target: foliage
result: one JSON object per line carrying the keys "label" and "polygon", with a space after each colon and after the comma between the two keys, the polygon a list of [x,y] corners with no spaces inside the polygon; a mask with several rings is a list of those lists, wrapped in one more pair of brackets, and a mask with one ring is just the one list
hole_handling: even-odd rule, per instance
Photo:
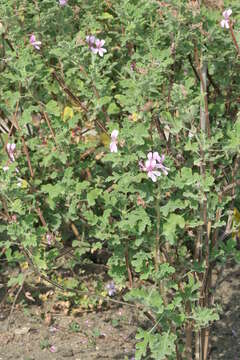
{"label": "foliage", "polygon": [[[218,318],[210,290],[213,270],[218,263],[224,264],[230,258],[240,259],[236,246],[238,238],[231,236],[231,222],[234,206],[239,208],[239,181],[240,119],[238,111],[239,93],[239,58],[230,30],[220,28],[221,9],[204,4],[198,7],[197,2],[174,0],[164,2],[141,0],[90,1],[70,0],[62,7],[57,0],[28,1],[24,0],[2,0],[0,6],[1,57],[0,70],[1,118],[9,119],[11,135],[2,135],[0,194],[0,246],[9,263],[20,264],[27,262],[38,274],[51,277],[57,261],[68,247],[73,255],[67,267],[73,269],[87,261],[87,256],[105,248],[110,255],[108,262],[108,273],[119,287],[131,287],[124,300],[138,303],[139,309],[154,323],[149,331],[139,329],[137,337],[136,359],[142,359],[150,352],[153,359],[190,359],[188,337],[190,331],[198,338],[211,323]],[[165,174],[160,162],[153,160],[161,173],[156,182],[150,176],[146,160],[148,152],[157,152],[164,155]],[[70,293],[80,288],[80,281],[77,277],[63,284]],[[240,6],[236,0],[232,5],[234,22],[240,24]],[[9,285],[22,284],[23,276],[10,280]],[[11,156],[6,147],[9,142],[17,144]],[[117,137],[111,136],[113,130],[118,130]],[[87,36],[95,36],[95,42],[91,42]],[[97,44],[96,38],[106,41]],[[204,74],[207,78],[204,92]],[[104,47],[108,52],[99,51]]]}

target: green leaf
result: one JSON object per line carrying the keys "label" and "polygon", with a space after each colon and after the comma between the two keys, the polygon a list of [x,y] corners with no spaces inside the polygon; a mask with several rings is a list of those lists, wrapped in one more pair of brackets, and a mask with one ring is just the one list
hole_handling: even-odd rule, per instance
{"label": "green leaf", "polygon": [[119,113],[120,111],[119,107],[113,102],[109,104],[107,111],[108,114],[111,115]]}
{"label": "green leaf", "polygon": [[23,215],[25,212],[23,208],[23,204],[21,200],[20,199],[17,199],[11,204],[10,209],[11,211],[18,214]]}
{"label": "green leaf", "polygon": [[165,236],[168,242],[172,245],[174,245],[176,237],[176,231],[178,225],[181,229],[183,229],[185,225],[185,221],[183,217],[183,216],[175,214],[171,214],[166,223],[164,223],[163,228],[163,233]]}
{"label": "green leaf", "polygon": [[98,18],[100,20],[112,20],[113,18],[113,17],[110,13],[106,12],[102,13]]}
{"label": "green leaf", "polygon": [[45,185],[43,185],[41,189],[44,193],[48,193],[49,194],[49,198],[52,200],[56,198],[61,194],[64,194],[64,187],[61,183],[57,183],[56,185],[49,184]]}
{"label": "green leaf", "polygon": [[95,205],[96,201],[95,201],[102,192],[102,190],[100,189],[94,189],[90,191],[87,195],[87,197],[88,205],[91,206]]}
{"label": "green leaf", "polygon": [[46,108],[46,109],[48,113],[56,116],[60,116],[61,113],[57,102],[53,100],[51,100],[47,103]]}

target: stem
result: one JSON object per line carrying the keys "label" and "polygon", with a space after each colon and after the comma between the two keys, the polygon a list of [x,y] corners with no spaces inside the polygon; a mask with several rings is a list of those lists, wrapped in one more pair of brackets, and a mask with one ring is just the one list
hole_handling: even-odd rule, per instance
{"label": "stem", "polygon": [[157,217],[156,230],[155,249],[155,269],[157,272],[159,268],[160,252],[160,208],[159,210],[160,202],[159,196],[157,193],[156,206],[156,213]]}
{"label": "stem", "polygon": [[240,56],[240,49],[238,44],[233,30],[231,20],[229,23],[229,27],[233,41],[238,53],[238,56]]}
{"label": "stem", "polygon": [[200,331],[196,331],[195,336],[195,360],[201,360],[200,353],[200,340],[201,338]]}
{"label": "stem", "polygon": [[201,66],[199,59],[197,47],[195,45],[195,60],[197,64],[199,79],[200,77],[201,89],[201,94],[203,97],[203,106],[200,107],[200,109],[201,129],[205,132],[207,128],[208,137],[210,137],[210,128],[209,113],[208,109],[207,88],[207,72],[208,68],[207,65],[207,61],[203,60]]}
{"label": "stem", "polygon": [[56,145],[57,147],[57,143],[56,139],[55,134],[51,125],[50,120],[47,113],[44,111],[43,110],[43,114],[49,128],[53,138]]}
{"label": "stem", "polygon": [[[185,330],[186,335],[185,348],[185,352],[186,360],[192,360],[192,325],[191,321],[188,321],[186,327],[186,332]],[[190,301],[187,301],[186,306],[186,314],[189,315],[190,315],[191,311],[191,306]]]}
{"label": "stem", "polygon": [[203,344],[203,360],[207,360],[208,350],[209,342],[210,334],[210,330],[211,329],[208,328],[204,329]]}
{"label": "stem", "polygon": [[126,243],[125,252],[125,261],[128,274],[129,283],[129,287],[132,288],[133,286],[133,279],[132,275],[131,268],[129,260],[128,245],[127,241]]}

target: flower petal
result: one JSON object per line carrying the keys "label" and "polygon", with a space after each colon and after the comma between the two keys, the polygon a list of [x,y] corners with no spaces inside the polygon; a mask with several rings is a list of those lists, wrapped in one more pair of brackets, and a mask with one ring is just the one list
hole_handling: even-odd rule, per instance
{"label": "flower petal", "polygon": [[119,131],[115,129],[116,130],[113,130],[111,134],[111,138],[116,140],[117,136],[118,138]]}
{"label": "flower petal", "polygon": [[110,151],[116,153],[117,151],[117,146],[116,142],[111,142],[110,145]]}
{"label": "flower petal", "polygon": [[99,50],[100,49],[96,48],[91,47],[91,51],[95,54],[97,54]]}
{"label": "flower petal", "polygon": [[230,18],[228,17],[232,14],[232,10],[230,9],[228,9],[223,12],[223,16],[226,18]]}
{"label": "flower petal", "polygon": [[95,39],[95,44],[97,48],[101,47],[101,40],[99,39]]}
{"label": "flower petal", "polygon": [[152,152],[149,152],[147,156],[147,157],[150,161],[153,157],[153,156]]}
{"label": "flower petal", "polygon": [[158,152],[154,152],[153,155],[153,159],[156,160],[160,162],[161,160],[160,156]]}
{"label": "flower petal", "polygon": [[145,167],[146,169],[150,168],[151,164],[151,160],[147,160],[145,163]]}
{"label": "flower petal", "polygon": [[157,180],[157,179],[153,172],[149,171],[148,173],[148,177],[152,179],[153,182],[156,182]]}
{"label": "flower petal", "polygon": [[30,43],[32,43],[36,41],[35,35],[33,33],[30,37]]}

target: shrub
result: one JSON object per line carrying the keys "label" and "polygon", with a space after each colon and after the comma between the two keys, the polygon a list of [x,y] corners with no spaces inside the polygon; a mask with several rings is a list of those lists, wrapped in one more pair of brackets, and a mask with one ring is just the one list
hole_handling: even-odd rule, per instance
{"label": "shrub", "polygon": [[[238,113],[239,91],[239,49],[234,28],[238,22],[240,5],[234,3],[232,15],[224,16],[224,29],[220,26],[222,18],[220,9],[185,1],[162,2],[145,0],[85,1],[78,0],[60,1],[53,0],[31,1],[2,0],[0,7],[1,13],[1,117],[8,120],[9,134],[2,135],[0,195],[1,205],[0,244],[9,263],[28,263],[37,273],[46,278],[55,265],[57,259],[66,246],[71,247],[75,256],[68,265],[72,267],[82,262],[85,254],[106,247],[110,254],[108,264],[109,274],[116,284],[130,288],[124,300],[134,302],[153,324],[150,330],[139,329],[137,336],[136,359],[144,358],[150,350],[153,359],[192,359],[195,342],[195,359],[207,359],[210,323],[218,318],[218,310],[214,302],[213,272],[216,266],[225,264],[230,259],[240,260],[232,225],[233,210],[239,203],[239,144],[240,119]],[[77,278],[67,283],[69,288],[76,291],[80,286]],[[23,276],[10,280],[9,286],[23,281]]]}

